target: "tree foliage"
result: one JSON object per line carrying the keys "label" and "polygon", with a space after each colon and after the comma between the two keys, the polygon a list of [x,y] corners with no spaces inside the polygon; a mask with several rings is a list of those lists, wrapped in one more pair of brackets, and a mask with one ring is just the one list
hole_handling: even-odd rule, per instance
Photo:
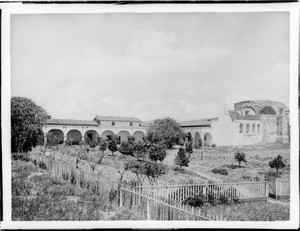
{"label": "tree foliage", "polygon": [[125,142],[123,141],[120,146],[119,152],[125,155],[128,155],[133,156],[134,150],[134,144],[133,144],[128,141],[129,142]]}
{"label": "tree foliage", "polygon": [[101,150],[103,154],[104,152],[107,148],[107,142],[105,140],[101,140],[99,148],[100,152]]}
{"label": "tree foliage", "polygon": [[145,158],[147,153],[147,145],[146,143],[142,141],[138,141],[138,142],[134,144],[134,156],[137,158]]}
{"label": "tree foliage", "polygon": [[118,150],[117,147],[118,136],[115,135],[114,134],[108,142],[108,148],[112,153],[112,155]]}
{"label": "tree foliage", "polygon": [[235,153],[235,158],[239,164],[240,167],[241,162],[245,162],[246,164],[247,160],[246,162],[246,157],[245,153],[238,151]]}
{"label": "tree foliage", "polygon": [[281,167],[282,169],[286,166],[282,159],[281,155],[278,155],[276,158],[269,162],[269,166],[272,168],[276,168],[278,174],[278,171]]}
{"label": "tree foliage", "polygon": [[148,158],[154,161],[163,161],[165,158],[167,154],[166,152],[166,148],[164,144],[160,143],[155,143],[151,145],[148,150]]}
{"label": "tree foliage", "polygon": [[176,156],[175,157],[174,162],[175,164],[181,166],[179,167],[186,166],[186,168],[189,164],[189,159],[186,154],[186,152],[184,148],[180,147]]}
{"label": "tree foliage", "polygon": [[189,159],[190,157],[193,152],[193,146],[192,142],[188,142],[190,143],[186,144],[186,154],[187,152]]}
{"label": "tree foliage", "polygon": [[47,112],[30,99],[23,97],[12,97],[11,100],[11,152],[27,152],[37,145],[38,141],[38,138],[41,133],[42,127],[45,123],[47,119]]}
{"label": "tree foliage", "polygon": [[150,143],[154,143],[163,142],[165,143],[168,149],[171,149],[174,145],[178,143],[181,136],[182,137],[183,136],[183,132],[181,128],[181,125],[173,119],[168,117],[168,118],[154,120],[154,122],[150,124],[146,137],[146,140],[150,141]]}
{"label": "tree foliage", "polygon": [[155,161],[149,161],[143,160],[143,161],[135,159],[127,162],[125,162],[124,167],[125,170],[129,170],[134,173],[137,177],[138,181],[142,184],[143,184],[145,178],[147,178],[150,184],[153,185],[157,182],[158,178],[163,175],[166,174],[168,169],[166,165],[154,162]]}

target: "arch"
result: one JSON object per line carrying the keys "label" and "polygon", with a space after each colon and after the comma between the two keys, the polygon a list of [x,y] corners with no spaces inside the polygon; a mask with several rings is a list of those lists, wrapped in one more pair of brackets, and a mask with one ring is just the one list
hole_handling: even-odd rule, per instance
{"label": "arch", "polygon": [[94,130],[88,130],[87,132],[86,130],[85,137],[87,137],[92,141],[96,141],[99,136],[98,132]]}
{"label": "arch", "polygon": [[70,140],[72,144],[79,144],[79,143],[82,139],[82,135],[80,131],[78,130],[73,129],[73,130],[68,131],[67,135],[67,139],[69,142]]}
{"label": "arch", "polygon": [[244,133],[244,124],[242,122],[239,126],[239,133]]}
{"label": "arch", "polygon": [[56,139],[58,140],[58,143],[63,143],[64,141],[64,134],[62,130],[58,129],[52,129],[46,134],[52,134],[55,138]]}
{"label": "arch", "polygon": [[276,115],[277,114],[275,109],[273,107],[269,106],[265,107],[264,108],[260,110],[260,114],[265,114]]}
{"label": "arch", "polygon": [[261,125],[259,124],[257,124],[257,133],[260,133],[261,131]]}
{"label": "arch", "polygon": [[113,132],[110,130],[106,130],[102,133],[102,137],[101,135],[102,139],[110,139],[111,137],[111,136],[115,135],[114,132]]}
{"label": "arch", "polygon": [[192,132],[188,132],[186,138],[189,143],[193,137],[191,133]]}
{"label": "arch", "polygon": [[130,133],[127,131],[123,131],[125,130],[121,131],[118,133],[119,139],[119,143],[124,142],[122,141],[127,142],[128,140],[128,136],[130,136]]}
{"label": "arch", "polygon": [[250,133],[250,124],[247,124],[246,127],[246,133]]}
{"label": "arch", "polygon": [[212,135],[209,133],[205,133],[204,138],[204,146],[211,146],[212,144]]}
{"label": "arch", "polygon": [[138,142],[138,141],[142,141],[142,138],[146,136],[145,135],[142,131],[135,131],[133,134],[134,138],[135,136],[135,141]]}
{"label": "arch", "polygon": [[246,105],[248,106],[244,106],[242,110],[244,115],[256,115],[256,112],[254,108],[250,106]]}
{"label": "arch", "polygon": [[196,132],[195,135],[195,145],[197,145],[195,146],[200,145],[200,136],[199,132]]}
{"label": "arch", "polygon": [[256,124],[252,124],[252,133],[256,133]]}

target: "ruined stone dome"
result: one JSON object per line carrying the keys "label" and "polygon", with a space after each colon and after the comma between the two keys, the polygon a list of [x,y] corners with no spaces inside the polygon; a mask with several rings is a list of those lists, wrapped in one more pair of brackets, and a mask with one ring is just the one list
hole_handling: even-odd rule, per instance
{"label": "ruined stone dome", "polygon": [[234,104],[234,110],[240,114],[245,115],[257,115],[264,114],[279,115],[283,113],[281,112],[287,111],[289,110],[287,106],[284,104],[280,102],[273,101],[267,100],[248,100],[250,101],[245,101],[239,102]]}

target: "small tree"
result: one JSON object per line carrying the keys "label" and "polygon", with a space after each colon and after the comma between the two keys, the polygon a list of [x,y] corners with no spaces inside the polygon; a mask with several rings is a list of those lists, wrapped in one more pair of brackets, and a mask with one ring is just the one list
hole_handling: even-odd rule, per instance
{"label": "small tree", "polygon": [[107,148],[107,142],[105,140],[101,140],[101,141],[100,145],[99,150],[102,151],[103,154],[104,152]]}
{"label": "small tree", "polygon": [[276,168],[278,174],[278,171],[281,167],[282,169],[286,166],[282,159],[281,155],[278,155],[276,158],[269,162],[269,166],[272,168]]}
{"label": "small tree", "polygon": [[141,141],[137,141],[139,142],[135,143],[134,148],[134,156],[137,158],[145,158],[147,153],[147,150],[145,142]]}
{"label": "small tree", "polygon": [[186,153],[185,149],[181,147],[180,149],[179,147],[179,150],[174,160],[174,162],[175,164],[180,166],[182,169],[182,166],[186,166],[186,168],[189,164],[189,159],[186,155]]}
{"label": "small tree", "polygon": [[187,152],[189,159],[192,153],[193,153],[193,149],[192,142],[189,142],[186,146],[186,154]]}
{"label": "small tree", "polygon": [[155,143],[151,145],[148,150],[148,158],[154,161],[162,161],[165,159],[167,152],[166,154],[166,149],[165,145],[164,145],[160,143]]}
{"label": "small tree", "polygon": [[112,157],[115,151],[116,152],[118,150],[117,147],[118,136],[114,135],[113,135],[109,141],[108,144],[108,148],[112,153]]}
{"label": "small tree", "polygon": [[133,156],[134,146],[134,145],[128,142],[122,142],[120,146],[119,152],[123,154],[124,155],[129,155]]}
{"label": "small tree", "polygon": [[93,149],[93,151],[98,144],[97,141],[93,140],[93,141],[89,143],[89,147]]}
{"label": "small tree", "polygon": [[102,163],[102,161],[105,157],[105,155],[103,151],[102,154],[101,152],[98,160],[97,163],[100,164]]}
{"label": "small tree", "polygon": [[128,137],[128,143],[130,144],[134,144],[135,142],[135,137],[130,135]]}
{"label": "small tree", "polygon": [[139,160],[133,160],[129,161],[124,164],[124,168],[125,170],[129,170],[134,173],[135,173],[140,184],[142,185],[145,178],[146,177],[151,185],[154,185],[157,181],[159,177],[167,173],[167,166],[163,164],[157,163],[153,161]]}
{"label": "small tree", "polygon": [[239,168],[241,163],[241,162],[245,162],[246,163],[247,162],[246,159],[245,153],[237,151],[235,154],[235,158],[239,164]]}

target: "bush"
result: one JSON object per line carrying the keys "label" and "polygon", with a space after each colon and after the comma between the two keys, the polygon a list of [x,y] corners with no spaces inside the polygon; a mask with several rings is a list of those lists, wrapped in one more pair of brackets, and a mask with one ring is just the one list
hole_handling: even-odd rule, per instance
{"label": "bush", "polygon": [[276,168],[278,174],[278,171],[281,167],[282,169],[286,166],[282,159],[281,155],[278,155],[276,158],[269,162],[269,166],[272,168]]}
{"label": "bush", "polygon": [[265,173],[264,177],[265,181],[271,181],[275,180],[275,179],[280,177],[280,174],[277,172],[271,171],[269,171]]}
{"label": "bush", "polygon": [[219,169],[215,168],[211,170],[213,171],[212,172],[215,174],[228,175],[229,174],[227,170],[228,169],[221,168],[217,168]]}
{"label": "bush", "polygon": [[245,162],[246,163],[247,162],[246,159],[245,153],[238,151],[235,153],[235,158],[239,164],[239,168],[241,163],[241,162]]}
{"label": "bush", "polygon": [[152,143],[148,150],[148,158],[154,161],[163,161],[165,158],[167,154],[166,153],[166,149],[165,145],[164,145],[160,143],[154,143],[153,145]]}
{"label": "bush", "polygon": [[216,144],[214,142],[211,147],[216,147]]}
{"label": "bush", "polygon": [[68,140],[67,141],[66,139],[65,144],[69,146],[72,145],[72,141]]}
{"label": "bush", "polygon": [[93,149],[94,151],[95,146],[96,148],[98,144],[97,141],[93,140],[94,141],[90,142],[89,147]]}
{"label": "bush", "polygon": [[186,152],[184,148],[180,147],[178,152],[174,160],[174,162],[175,164],[181,166],[179,167],[186,166],[186,168],[189,164],[189,159],[186,155]]}
{"label": "bush", "polygon": [[195,196],[190,196],[186,198],[182,201],[183,204],[187,204],[194,207],[202,207],[207,201],[206,196],[202,193],[199,194]]}
{"label": "bush", "polygon": [[173,166],[172,169],[173,170],[177,172],[184,173],[185,173],[185,169],[182,168],[178,166]]}

